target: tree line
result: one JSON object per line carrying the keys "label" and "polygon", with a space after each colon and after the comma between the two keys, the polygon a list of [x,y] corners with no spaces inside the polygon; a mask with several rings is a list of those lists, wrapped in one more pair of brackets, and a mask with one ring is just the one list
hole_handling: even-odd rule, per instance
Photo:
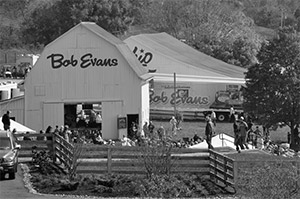
{"label": "tree line", "polygon": [[257,54],[266,38],[256,31],[256,27],[260,26],[274,30],[284,26],[292,26],[296,31],[300,31],[300,2],[295,0],[176,0],[0,0],[0,14],[2,19],[0,27],[0,49],[22,49],[40,53],[43,47],[77,24],[82,21],[92,21],[118,37],[124,38],[131,26],[138,26],[142,28],[159,32],[165,32],[185,42],[189,45],[202,52],[229,63],[243,67],[249,67],[257,62]]}

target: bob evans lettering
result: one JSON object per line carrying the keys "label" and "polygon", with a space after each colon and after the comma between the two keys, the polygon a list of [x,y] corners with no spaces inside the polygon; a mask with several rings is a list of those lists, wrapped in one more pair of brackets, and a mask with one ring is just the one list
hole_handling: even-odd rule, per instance
{"label": "bob evans lettering", "polygon": [[165,91],[161,91],[161,93],[156,95],[154,91],[150,91],[150,104],[156,104],[154,105],[163,104],[167,104],[174,105],[175,103],[178,105],[182,104],[183,105],[205,105],[209,104],[209,97],[207,96],[179,96],[177,92],[176,94],[176,98],[174,100],[174,93],[170,93],[170,95],[168,96]]}
{"label": "bob evans lettering", "polygon": [[103,58],[105,59],[94,57],[91,53],[87,53],[87,54],[82,55],[80,59],[78,61],[73,55],[68,59],[65,58],[64,55],[60,54],[52,54],[47,57],[47,59],[50,59],[51,63],[51,67],[54,69],[58,69],[62,67],[62,66],[66,67],[71,66],[75,67],[78,65],[82,68],[86,68],[90,66],[112,67],[118,65],[118,60],[115,58]]}

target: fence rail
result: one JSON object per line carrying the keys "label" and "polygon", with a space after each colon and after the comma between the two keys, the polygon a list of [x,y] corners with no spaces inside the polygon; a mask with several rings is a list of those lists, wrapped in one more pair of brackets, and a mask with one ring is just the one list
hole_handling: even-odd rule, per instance
{"label": "fence rail", "polygon": [[[145,170],[142,157],[144,149],[143,147],[110,146],[94,146],[84,145],[83,153],[80,157],[79,162],[78,173],[89,173],[92,171],[96,173],[129,173],[140,174],[145,173]],[[174,150],[174,151],[170,159],[174,160],[173,171],[174,173],[179,172],[192,173],[196,173],[205,175],[209,174],[209,155],[208,150],[182,149],[178,150]],[[84,150],[87,148],[89,150]],[[97,152],[97,154],[93,153]]]}

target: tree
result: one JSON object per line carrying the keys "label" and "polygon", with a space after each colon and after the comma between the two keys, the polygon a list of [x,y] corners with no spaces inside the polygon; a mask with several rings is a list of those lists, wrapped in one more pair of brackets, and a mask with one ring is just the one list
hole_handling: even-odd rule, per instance
{"label": "tree", "polygon": [[20,26],[20,21],[22,21],[24,16],[24,12],[29,3],[29,0],[13,0],[15,1],[7,0],[0,0],[0,47],[2,50],[6,50],[22,48],[22,44],[19,38]]}
{"label": "tree", "polygon": [[[166,0],[164,1],[153,1],[151,5],[145,11],[144,17],[148,19],[147,25],[153,29],[160,32],[165,32],[179,39],[183,39],[190,45],[202,52],[229,63],[232,63],[240,66],[247,67],[255,63],[255,57],[260,47],[261,42],[253,27],[253,21],[242,13],[242,6],[239,1],[231,0],[213,0],[215,1],[207,0]],[[239,48],[242,50],[237,53],[236,50]]]}
{"label": "tree", "polygon": [[267,127],[281,123],[288,125],[291,129],[292,134],[291,138],[292,142],[292,149],[294,146],[294,136],[293,132],[295,125],[300,123],[300,36],[289,28],[284,28],[279,31],[278,36],[268,43],[265,43],[258,54],[259,63],[249,68],[248,72],[246,74],[246,86],[247,88],[244,95],[245,99],[244,104],[244,108],[250,115],[258,117],[261,122]]}
{"label": "tree", "polygon": [[298,0],[241,0],[244,4],[244,10],[245,14],[253,19],[256,25],[261,26],[268,28],[272,28],[277,30],[279,27],[286,26],[296,26],[297,24],[295,13],[297,9],[300,5],[300,1]]}
{"label": "tree", "polygon": [[133,21],[131,9],[131,5],[129,0],[62,0],[50,1],[44,0],[46,1],[38,1],[35,6],[28,9],[23,22],[22,27],[23,39],[24,43],[36,45],[46,45],[67,31],[72,27],[82,21],[89,21],[94,22],[111,33],[116,35],[123,34],[128,28]]}

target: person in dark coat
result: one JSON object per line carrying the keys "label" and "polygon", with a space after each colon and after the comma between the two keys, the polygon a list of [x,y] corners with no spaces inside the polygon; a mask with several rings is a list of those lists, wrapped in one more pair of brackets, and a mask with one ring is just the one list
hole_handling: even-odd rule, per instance
{"label": "person in dark coat", "polygon": [[244,147],[242,143],[242,137],[240,133],[238,125],[236,119],[233,124],[234,134],[235,136],[234,143],[236,147],[236,149],[240,154],[242,148],[243,150],[244,148]]}
{"label": "person in dark coat", "polygon": [[6,114],[4,114],[2,118],[2,122],[4,127],[4,130],[10,130],[10,115],[9,117],[10,111],[7,111]]}
{"label": "person in dark coat", "polygon": [[211,119],[208,115],[206,118],[207,123],[206,124],[205,133],[206,137],[206,141],[208,145],[209,150],[210,149],[213,149],[214,148],[211,143],[212,139],[213,131],[213,124]]}

